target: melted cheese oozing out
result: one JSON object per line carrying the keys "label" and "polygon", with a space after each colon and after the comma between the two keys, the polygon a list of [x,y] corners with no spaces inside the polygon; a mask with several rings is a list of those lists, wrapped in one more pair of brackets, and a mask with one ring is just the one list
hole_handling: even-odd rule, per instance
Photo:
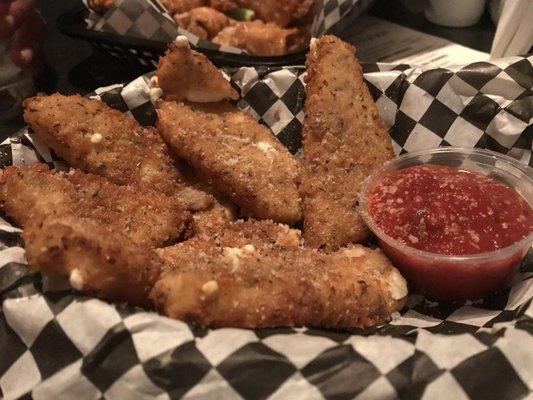
{"label": "melted cheese oozing out", "polygon": [[267,155],[271,156],[271,153],[276,153],[277,151],[273,146],[266,142],[260,141],[261,142],[254,143],[253,146],[257,147]]}
{"label": "melted cheese oozing out", "polygon": [[96,144],[101,142],[103,140],[103,136],[99,133],[95,133],[91,135],[90,139],[91,143],[92,143]]}
{"label": "melted cheese oozing out", "polygon": [[69,281],[72,287],[77,290],[82,290],[84,285],[84,282],[83,277],[79,269],[73,269],[71,273],[69,279]]}
{"label": "melted cheese oozing out", "polygon": [[158,87],[155,87],[150,89],[150,94],[149,92],[150,97],[150,101],[153,103],[157,102],[157,100],[163,96],[163,91],[162,89]]}
{"label": "melted cheese oozing out", "polygon": [[174,41],[174,42],[178,48],[189,47],[190,47],[189,42],[189,41],[186,36],[182,35],[178,35]]}
{"label": "melted cheese oozing out", "polygon": [[186,95],[188,101],[192,102],[201,103],[219,102],[226,99],[227,97],[226,93],[220,92],[212,92],[201,90],[189,90]]}
{"label": "melted cheese oozing out", "polygon": [[253,245],[249,244],[241,248],[231,247],[224,247],[223,252],[223,256],[226,260],[230,262],[234,271],[239,267],[240,263],[240,258],[244,256],[246,252],[247,254],[252,253],[255,249]]}
{"label": "melted cheese oozing out", "polygon": [[397,300],[404,298],[408,294],[407,287],[407,283],[403,277],[395,267],[392,271],[388,277],[389,288],[391,295],[392,299]]}
{"label": "melted cheese oozing out", "polygon": [[202,286],[202,290],[205,295],[209,297],[213,296],[218,290],[219,289],[218,282],[214,280],[212,280],[207,282]]}

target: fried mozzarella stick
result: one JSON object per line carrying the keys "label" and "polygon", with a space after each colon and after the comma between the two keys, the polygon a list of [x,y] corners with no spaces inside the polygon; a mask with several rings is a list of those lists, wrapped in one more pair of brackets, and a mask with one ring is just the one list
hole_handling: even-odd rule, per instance
{"label": "fried mozzarella stick", "polygon": [[213,236],[199,235],[186,242],[159,251],[167,266],[162,270],[161,278],[155,285],[151,295],[156,306],[162,313],[171,317],[212,327],[236,327],[249,328],[295,326],[305,326],[340,328],[363,327],[385,322],[403,306],[407,293],[406,282],[379,249],[373,250],[358,245],[354,245],[334,253],[321,253],[316,250],[299,246],[297,232],[267,221],[236,222]]}
{"label": "fried mozzarella stick", "polygon": [[177,167],[166,146],[155,129],[142,127],[133,118],[129,118],[98,100],[84,98],[78,95],[66,96],[54,94],[50,96],[38,96],[25,101],[24,119],[41,139],[71,166],[86,172],[102,176],[119,185],[135,185],[161,192],[170,196],[177,195],[193,210],[206,209],[212,205],[212,197],[189,186],[183,174]]}
{"label": "fried mozzarella stick", "polygon": [[297,28],[281,28],[275,24],[271,23],[265,23],[259,20],[239,22],[230,25],[221,30],[212,40],[213,42],[221,45],[237,47],[246,50],[250,55],[267,56],[276,56],[297,51],[304,47],[309,41],[309,35],[305,30]]}
{"label": "fried mozzarella stick", "polygon": [[171,44],[164,56],[160,58],[157,71],[157,81],[164,94],[164,99],[169,100],[197,102],[201,103],[210,102],[218,102],[227,99],[237,100],[240,97],[238,93],[224,77],[220,71],[202,54],[190,49],[187,38],[180,36],[176,40],[176,42]]}
{"label": "fried mozzarella stick", "polygon": [[177,155],[185,160],[192,166],[220,192],[241,207],[244,214],[262,219],[268,219],[293,225],[301,219],[301,205],[298,189],[300,178],[300,170],[299,163],[265,126],[259,124],[249,115],[226,102],[203,104],[188,104],[177,102],[159,101],[158,106],[158,130]]}
{"label": "fried mozzarella stick", "polygon": [[301,189],[304,205],[304,237],[306,244],[313,247],[335,250],[349,243],[359,241],[367,237],[368,231],[359,215],[358,206],[358,197],[361,183],[374,167],[382,164],[394,156],[390,138],[379,116],[377,108],[363,80],[362,68],[355,57],[355,48],[333,36],[327,35],[317,40],[312,46],[307,58],[307,94],[303,132],[303,148],[305,160]]}
{"label": "fried mozzarella stick", "polygon": [[[301,208],[297,185],[300,179],[298,162],[277,140],[267,128],[257,123],[252,117],[222,100],[239,98],[238,94],[220,72],[206,57],[190,48],[187,41],[179,36],[159,62],[156,81],[163,92],[163,101],[158,103],[158,129],[162,136],[179,157],[185,160],[206,178],[209,185],[242,208],[245,214],[263,218],[270,218],[281,222],[294,223],[301,219]],[[223,223],[232,218],[231,207],[218,203],[208,212],[195,215],[195,224],[200,231],[204,225]],[[198,103],[213,102],[206,104],[184,104],[181,100]],[[166,100],[177,100],[177,103]],[[208,194],[213,191],[207,188]]]}
{"label": "fried mozzarella stick", "polygon": [[191,216],[184,205],[160,193],[127,186],[118,186],[99,176],[75,171],[68,173],[51,171],[46,164],[34,164],[25,166],[9,167],[0,171],[0,204],[5,212],[20,226],[25,228],[30,221],[38,222],[49,216],[73,215],[82,218],[88,218],[115,231],[122,233],[136,243],[158,247],[176,242],[183,237],[185,231],[191,221]]}
{"label": "fried mozzarella stick", "polygon": [[53,216],[40,221],[31,221],[25,228],[23,234],[28,262],[31,268],[52,275],[68,276],[71,284],[78,291],[116,302],[126,302],[133,305],[150,306],[149,292],[159,276],[161,265],[160,261],[152,249],[136,246],[125,236],[96,221],[72,216],[63,216],[59,219]]}

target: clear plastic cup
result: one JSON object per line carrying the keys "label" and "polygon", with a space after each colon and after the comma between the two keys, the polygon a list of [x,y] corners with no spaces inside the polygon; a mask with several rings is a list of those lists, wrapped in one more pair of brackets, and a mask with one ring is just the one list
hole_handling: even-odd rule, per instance
{"label": "clear plastic cup", "polygon": [[21,69],[13,63],[9,55],[13,44],[15,40],[15,35],[8,40],[0,40],[0,121],[5,121],[11,119],[21,112],[22,104],[23,100],[32,94],[33,90],[33,79],[30,73]]}
{"label": "clear plastic cup", "polygon": [[508,156],[488,150],[467,148],[443,147],[443,148],[414,152],[401,156],[378,168],[368,177],[363,184],[360,196],[360,209],[362,218],[379,240],[381,248],[407,279],[413,289],[422,293],[439,299],[465,301],[481,298],[504,286],[511,280],[533,243],[533,232],[518,242],[498,250],[471,255],[453,256],[422,251],[411,247],[387,235],[374,221],[368,210],[367,196],[370,190],[386,173],[418,165],[428,164],[454,167],[464,170],[489,175],[510,187],[523,197],[529,205],[533,208],[533,173],[531,168]]}

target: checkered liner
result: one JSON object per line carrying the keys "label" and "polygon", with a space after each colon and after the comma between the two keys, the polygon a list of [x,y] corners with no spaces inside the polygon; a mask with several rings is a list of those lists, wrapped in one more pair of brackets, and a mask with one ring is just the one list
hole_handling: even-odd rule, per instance
{"label": "checkered liner", "polygon": [[[0,398],[70,399],[103,398],[270,399],[516,399],[530,397],[533,390],[533,253],[525,261],[511,287],[485,301],[463,305],[430,302],[419,296],[411,296],[403,314],[382,327],[364,330],[330,331],[312,329],[206,330],[125,305],[114,305],[73,293],[66,282],[53,282],[27,270],[20,230],[0,218],[0,296],[3,305],[0,314]],[[446,144],[487,147],[504,152],[531,164],[533,102],[531,92],[533,73],[531,57],[472,64],[452,70],[421,70],[407,66],[367,65],[365,77],[392,135],[397,153]],[[243,96],[238,105],[267,125],[294,153],[298,153],[305,95],[302,68],[261,69],[243,68],[226,71]],[[94,96],[150,126],[156,119],[147,91],[150,76],[144,76],[125,86],[117,85],[97,90]],[[24,132],[0,145],[1,166],[42,161],[61,169],[67,166],[30,133]]]}
{"label": "checkered liner", "polygon": [[[92,12],[88,20],[89,24],[94,30],[138,38],[150,39],[167,43],[173,41],[178,34],[185,35],[195,47],[208,49],[237,54],[244,54],[242,50],[228,46],[221,46],[199,38],[193,34],[177,26],[172,18],[157,0],[118,0],[104,15],[100,16]],[[311,34],[315,37],[327,32],[332,27],[343,17],[356,6],[362,10],[369,4],[371,0],[319,0],[318,10],[311,27]]]}

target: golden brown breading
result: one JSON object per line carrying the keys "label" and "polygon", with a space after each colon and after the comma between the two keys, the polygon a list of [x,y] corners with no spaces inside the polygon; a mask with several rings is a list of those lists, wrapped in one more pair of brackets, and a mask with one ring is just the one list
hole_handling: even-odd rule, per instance
{"label": "golden brown breading", "polygon": [[195,8],[205,6],[208,0],[160,0],[163,5],[167,10],[170,15],[177,13],[183,13],[191,10]]}
{"label": "golden brown breading", "polygon": [[178,25],[202,39],[211,39],[220,31],[230,24],[230,19],[224,14],[213,8],[207,7],[198,7],[184,13],[176,14],[173,17]]}
{"label": "golden brown breading", "polygon": [[403,306],[407,292],[405,281],[380,250],[372,250],[358,245],[354,245],[334,253],[320,253],[313,249],[298,246],[298,235],[288,228],[265,221],[236,222],[215,235],[199,235],[186,242],[158,251],[168,266],[163,271],[151,294],[156,307],[163,313],[171,317],[212,327],[223,327],[227,326],[248,328],[294,326],[306,326],[345,328],[369,326],[385,322],[392,314]]}
{"label": "golden brown breading", "polygon": [[281,28],[275,24],[271,23],[265,23],[259,20],[255,20],[250,22],[236,22],[224,28],[214,37],[212,41],[220,45],[237,47],[245,50],[248,54],[260,56],[276,56],[294,52],[303,48],[309,39],[309,35],[304,30],[297,28]]}
{"label": "golden brown breading", "polygon": [[215,203],[211,209],[206,211],[198,212],[193,215],[193,222],[190,226],[191,230],[188,235],[191,236],[222,227],[227,223],[236,220],[239,215],[238,207],[225,198],[216,195],[215,199]]}
{"label": "golden brown breading", "polygon": [[2,210],[20,227],[24,228],[27,222],[33,219],[33,215],[42,220],[45,216],[57,214],[65,210],[66,213],[71,212],[75,202],[73,200],[75,195],[72,184],[58,174],[52,173],[46,164],[39,163],[26,166],[10,166],[0,171],[0,202]]}
{"label": "golden brown breading", "polygon": [[175,152],[192,166],[220,192],[241,207],[244,213],[262,219],[272,219],[278,222],[293,224],[301,220],[301,204],[297,186],[300,179],[299,163],[265,126],[259,124],[248,114],[225,102],[214,104],[189,104],[160,101],[158,105],[158,129],[165,140]]}
{"label": "golden brown breading", "polygon": [[134,242],[141,245],[161,246],[178,241],[183,235],[190,222],[191,218],[184,205],[160,193],[127,186],[117,186],[101,177],[76,171],[69,173],[57,173],[44,164],[35,164],[26,166],[10,167],[0,171],[0,202],[3,209],[19,226],[24,227],[31,221],[38,222],[49,216],[73,215],[82,218],[88,218],[128,237]]}
{"label": "golden brown breading", "polygon": [[127,236],[136,244],[150,244],[156,247],[164,246],[175,243],[180,240],[191,221],[191,215],[186,209],[186,204],[180,202],[173,198],[154,191],[128,186],[118,186],[106,181],[102,177],[86,174],[78,171],[68,175],[67,178],[75,187],[77,194],[76,214],[80,214],[80,210],[86,210],[86,216],[102,223]]}
{"label": "golden brown breading", "polygon": [[368,234],[368,230],[359,215],[358,200],[360,185],[373,168],[382,164],[394,156],[390,138],[379,116],[377,108],[363,80],[362,69],[355,57],[355,49],[350,45],[333,36],[322,36],[315,42],[307,59],[307,95],[303,131],[304,171],[301,189],[304,200],[304,238],[307,245],[318,248],[337,249],[351,242],[356,242],[365,238]]}
{"label": "golden brown breading", "polygon": [[176,165],[162,139],[154,128],[143,128],[133,118],[129,118],[98,100],[84,98],[78,95],[66,96],[55,94],[49,96],[39,96],[25,100],[24,119],[44,142],[73,167],[91,173],[102,176],[119,185],[136,185],[161,192],[167,195],[180,195],[191,209],[207,209],[212,203],[212,198],[191,188]]}
{"label": "golden brown breading", "polygon": [[73,216],[61,216],[61,218],[51,217],[39,222],[33,220],[25,227],[23,235],[25,242],[26,253],[30,267],[46,274],[68,276],[73,287],[82,292],[114,301],[146,306],[152,305],[148,295],[159,276],[161,264],[154,251],[149,248],[134,245],[127,237],[104,225],[93,220],[80,218]]}
{"label": "golden brown breading", "polygon": [[[247,220],[227,221],[223,224],[206,226],[191,239],[187,242],[190,244],[197,243],[209,242],[216,246],[233,247],[241,247],[250,244],[256,247],[269,246],[275,246],[282,249],[287,248],[298,248],[302,245],[301,234],[299,230],[290,228],[286,225],[274,222],[270,220],[252,220]],[[175,245],[156,250],[158,254],[166,262],[167,266],[180,267],[174,263],[175,258],[180,257],[183,246]]]}
{"label": "golden brown breading", "polygon": [[157,71],[158,85],[163,91],[165,100],[187,100],[193,102],[217,102],[226,99],[231,99],[236,100],[240,97],[238,93],[224,77],[220,71],[203,55],[191,49],[188,45],[182,46],[172,43],[164,56],[160,58]]}

